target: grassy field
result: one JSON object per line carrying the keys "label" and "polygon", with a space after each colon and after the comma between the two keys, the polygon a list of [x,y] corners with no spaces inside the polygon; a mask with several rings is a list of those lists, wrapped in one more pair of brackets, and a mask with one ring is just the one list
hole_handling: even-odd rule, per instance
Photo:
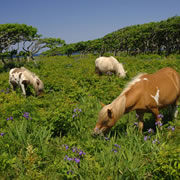
{"label": "grassy field", "polygon": [[160,113],[164,115],[163,122],[163,126],[160,128],[155,127],[155,122],[154,117],[150,114],[145,114],[145,126],[143,135],[139,134],[136,125],[137,120],[135,112],[131,112],[123,116],[112,129],[109,133],[104,136],[95,138],[91,136],[92,131],[96,124],[98,113],[101,108],[100,102],[107,104],[112,102],[121,92],[128,81],[139,73],[144,72],[151,73],[163,67],[172,67],[180,73],[180,56],[173,56],[166,58],[155,56],[121,57],[117,57],[127,71],[127,77],[123,79],[113,76],[104,75],[99,77],[95,72],[94,62],[97,57],[91,55],[81,58],[79,56],[65,57],[42,57],[38,59],[37,66],[32,62],[24,64],[25,67],[37,74],[44,83],[45,89],[45,94],[41,97],[35,97],[32,87],[28,88],[29,96],[24,97],[18,88],[16,92],[12,92],[9,88],[8,79],[8,73],[0,66],[0,165],[0,179],[67,179],[98,180],[141,179],[180,179],[180,113],[177,120],[172,121],[169,115],[167,108]]}

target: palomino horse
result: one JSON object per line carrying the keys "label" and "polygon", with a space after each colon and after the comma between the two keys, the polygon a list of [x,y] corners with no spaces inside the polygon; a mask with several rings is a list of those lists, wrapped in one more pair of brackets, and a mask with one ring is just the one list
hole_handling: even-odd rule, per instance
{"label": "palomino horse", "polygon": [[33,86],[36,92],[36,95],[40,95],[43,91],[44,88],[43,83],[39,78],[39,77],[34,74],[34,73],[23,67],[19,68],[14,68],[10,70],[9,75],[9,83],[12,89],[15,90],[16,87],[19,86],[21,87],[23,94],[24,95],[26,96],[26,92],[25,90],[28,84],[34,85]]}
{"label": "palomino horse", "polygon": [[117,121],[122,115],[131,111],[135,110],[139,118],[139,128],[142,133],[143,126],[143,116],[145,112],[151,112],[155,117],[157,122],[161,121],[161,117],[159,114],[159,109],[163,108],[169,105],[172,105],[174,109],[174,116],[177,117],[177,108],[178,100],[180,96],[180,75],[173,69],[169,67],[161,69],[153,74],[141,74],[135,77],[132,81],[128,83],[126,87],[119,96],[108,105],[105,105],[99,113],[99,117],[93,132],[94,135],[100,134],[109,130],[113,126],[114,126]]}
{"label": "palomino horse", "polygon": [[124,69],[122,64],[118,62],[115,58],[111,56],[112,57],[100,57],[95,60],[95,72],[99,74],[100,75],[104,73],[111,72],[116,73],[117,76],[121,77],[125,77],[126,75],[126,71]]}

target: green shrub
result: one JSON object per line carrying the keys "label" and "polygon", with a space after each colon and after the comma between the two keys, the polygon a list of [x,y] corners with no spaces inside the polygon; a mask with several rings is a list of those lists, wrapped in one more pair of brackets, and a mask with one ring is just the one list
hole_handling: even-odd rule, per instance
{"label": "green shrub", "polygon": [[180,179],[180,147],[172,147],[168,145],[162,147],[160,151],[157,155],[157,159],[155,161],[154,178],[159,179]]}

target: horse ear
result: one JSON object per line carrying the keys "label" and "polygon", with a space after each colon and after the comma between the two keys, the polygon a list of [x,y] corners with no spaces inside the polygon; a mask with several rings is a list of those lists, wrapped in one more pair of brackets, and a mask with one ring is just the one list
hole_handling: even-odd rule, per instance
{"label": "horse ear", "polygon": [[103,108],[105,105],[105,103],[104,105],[101,101],[100,103]]}
{"label": "horse ear", "polygon": [[110,109],[107,110],[108,116],[110,118],[112,118],[112,110]]}

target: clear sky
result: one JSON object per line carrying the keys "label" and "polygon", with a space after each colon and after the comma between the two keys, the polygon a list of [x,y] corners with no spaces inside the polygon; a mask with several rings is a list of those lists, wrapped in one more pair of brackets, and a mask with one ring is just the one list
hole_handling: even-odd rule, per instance
{"label": "clear sky", "polygon": [[38,33],[43,35],[43,37],[51,37],[64,39],[66,43],[73,43],[81,41],[94,40],[92,39],[100,38],[107,34],[124,27],[137,24],[141,24],[150,22],[154,21],[155,22],[159,21],[164,20],[175,15],[180,16],[180,0],[1,0],[0,5],[0,24],[11,23],[21,23],[25,24],[30,25],[38,29]]}

